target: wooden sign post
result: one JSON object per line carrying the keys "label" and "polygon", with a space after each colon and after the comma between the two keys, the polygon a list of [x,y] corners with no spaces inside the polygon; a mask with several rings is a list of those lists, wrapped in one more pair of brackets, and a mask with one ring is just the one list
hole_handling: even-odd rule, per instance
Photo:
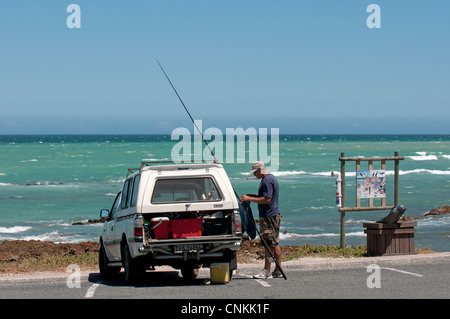
{"label": "wooden sign post", "polygon": [[[385,210],[390,210],[399,204],[399,161],[405,158],[399,156],[399,152],[395,152],[395,155],[390,157],[345,157],[345,153],[341,153],[339,160],[341,163],[341,191],[342,197],[341,202],[342,206],[338,209],[340,213],[340,247],[345,248],[345,212],[362,211]],[[345,184],[346,176],[346,162],[356,162],[356,201],[355,206],[347,207],[345,198],[346,190]],[[395,161],[394,176],[394,205],[390,206],[386,206],[386,176],[385,172],[386,168],[386,161]],[[381,170],[374,170],[373,162],[381,162]],[[373,198],[381,198],[381,206],[374,206]],[[368,170],[361,170],[361,162],[368,162]],[[361,198],[368,198],[368,206],[361,206]]]}

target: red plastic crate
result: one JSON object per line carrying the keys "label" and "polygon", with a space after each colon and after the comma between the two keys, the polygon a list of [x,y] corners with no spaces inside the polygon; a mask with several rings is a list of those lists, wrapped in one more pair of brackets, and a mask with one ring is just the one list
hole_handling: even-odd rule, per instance
{"label": "red plastic crate", "polygon": [[196,219],[178,219],[170,221],[170,229],[172,238],[182,238],[200,236],[202,235],[201,227],[202,225],[202,218]]}
{"label": "red plastic crate", "polygon": [[153,237],[156,239],[168,239],[169,237],[169,220],[164,218],[152,218],[151,221],[151,228],[153,232]]}

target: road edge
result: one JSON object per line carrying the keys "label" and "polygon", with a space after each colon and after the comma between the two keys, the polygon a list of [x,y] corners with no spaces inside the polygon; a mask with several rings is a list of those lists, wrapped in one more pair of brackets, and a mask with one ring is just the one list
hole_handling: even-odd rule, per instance
{"label": "road edge", "polygon": [[[371,257],[345,258],[303,258],[281,263],[283,270],[288,271],[292,269],[309,271],[314,270],[339,269],[366,267],[371,264],[385,263],[395,265],[415,264],[424,263],[450,262],[450,252],[445,252],[441,253],[387,256]],[[25,281],[25,282],[42,280],[47,281],[66,279],[73,272],[34,272],[36,273],[14,274],[4,274],[0,276],[0,283],[16,282]],[[262,269],[264,263],[242,263],[238,264],[237,272],[253,269]],[[88,278],[92,275],[98,275],[98,267],[86,270],[81,270],[80,273],[81,278]],[[169,267],[158,267],[157,270],[174,270]],[[200,274],[204,274],[208,269],[202,268]]]}

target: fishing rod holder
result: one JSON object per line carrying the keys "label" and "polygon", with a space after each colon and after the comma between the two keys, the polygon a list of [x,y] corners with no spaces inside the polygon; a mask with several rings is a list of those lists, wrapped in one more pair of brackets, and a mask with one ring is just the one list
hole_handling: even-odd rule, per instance
{"label": "fishing rod holder", "polygon": [[331,173],[331,177],[335,177],[336,179],[336,206],[340,208],[341,206],[342,208],[342,194],[341,189],[342,181],[340,177],[340,173],[332,171]]}

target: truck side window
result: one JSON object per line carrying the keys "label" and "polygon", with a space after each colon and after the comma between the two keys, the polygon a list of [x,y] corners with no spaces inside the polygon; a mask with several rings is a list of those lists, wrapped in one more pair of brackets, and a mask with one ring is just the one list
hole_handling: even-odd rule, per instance
{"label": "truck side window", "polygon": [[121,196],[121,192],[119,192],[114,202],[109,215],[108,218],[110,220],[114,219],[119,206],[120,198]]}
{"label": "truck side window", "polygon": [[138,193],[139,188],[140,176],[141,175],[137,175],[136,177],[135,175],[134,182],[133,191],[131,199],[131,203],[130,207],[135,207],[136,205]]}
{"label": "truck side window", "polygon": [[128,207],[129,201],[129,196],[130,184],[130,179],[129,179],[125,182],[122,195],[121,208],[124,209]]}

